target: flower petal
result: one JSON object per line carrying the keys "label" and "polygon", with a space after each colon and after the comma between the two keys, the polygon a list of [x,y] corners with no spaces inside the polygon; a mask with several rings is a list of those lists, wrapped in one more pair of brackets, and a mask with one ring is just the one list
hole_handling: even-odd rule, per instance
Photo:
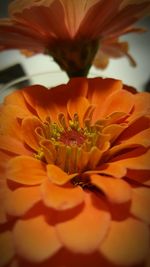
{"label": "flower petal", "polygon": [[57,232],[60,239],[65,246],[66,247],[70,250],[76,253],[90,253],[96,249],[99,245],[105,236],[107,232],[109,226],[110,220],[110,216],[105,205],[104,204],[100,199],[93,195],[91,198],[91,194],[87,194],[86,197],[86,201],[85,205],[81,211],[74,217],[63,222],[58,223],[56,227]]}
{"label": "flower petal", "polygon": [[[124,112],[128,114],[131,110],[133,108],[134,102],[134,95],[129,92],[125,90],[121,90],[109,96],[108,97],[105,103],[102,104],[101,111],[101,116],[106,117],[104,116],[112,114],[115,111],[120,112]],[[122,99],[122,101],[119,100]]]}
{"label": "flower petal", "polygon": [[108,78],[110,79],[97,78],[93,78],[88,80],[89,85],[88,98],[92,104],[99,105],[101,102],[102,104],[107,100],[108,96],[112,95],[113,93],[121,90],[123,85],[121,81],[113,79]]}
{"label": "flower petal", "polygon": [[127,172],[127,177],[132,180],[144,185],[150,186],[150,170],[138,170],[140,169],[134,170],[128,169]]}
{"label": "flower petal", "polygon": [[5,135],[1,135],[3,136],[0,136],[0,149],[4,149],[3,150],[11,152],[16,154],[23,155],[29,155],[31,154],[29,150],[26,149],[22,141],[16,139],[13,137]]}
{"label": "flower petal", "polygon": [[67,104],[67,109],[70,116],[72,120],[74,116],[74,114],[78,113],[77,114],[79,115],[79,121],[81,126],[83,126],[83,119],[86,112],[89,106],[90,105],[88,100],[86,99],[88,98],[82,97],[76,97],[78,98],[73,98],[69,100]]}
{"label": "flower petal", "polygon": [[90,178],[92,183],[105,193],[110,202],[121,204],[120,203],[128,202],[131,198],[131,188],[129,184],[123,180],[121,179],[110,178],[108,177],[97,175],[91,175]]}
{"label": "flower petal", "polygon": [[44,166],[44,164],[40,161],[31,157],[25,156],[19,156],[14,158],[13,158],[8,162],[8,166],[6,171],[6,175],[7,179],[12,180],[12,181],[27,185],[33,185],[40,184],[46,177],[46,172]]}
{"label": "flower petal", "polygon": [[[138,156],[137,152],[139,151],[138,149],[136,150],[132,153],[132,152],[130,153],[129,151],[128,156],[126,153],[126,158],[122,159],[119,160],[119,156],[117,162],[117,163],[122,165],[122,167],[130,169],[141,170],[149,170],[150,168],[149,159],[150,161],[150,150],[149,150],[143,154]],[[129,156],[133,156],[134,157],[129,157]],[[116,157],[115,160],[117,159]],[[112,162],[111,164],[113,164]]]}
{"label": "flower petal", "polygon": [[45,260],[53,255],[60,249],[61,245],[55,233],[54,227],[48,224],[43,216],[38,216],[38,217],[26,220],[25,221],[21,220],[17,222],[14,228],[13,232],[13,236],[16,249],[18,254],[25,259],[28,260],[32,262],[41,262]]}
{"label": "flower petal", "polygon": [[17,216],[21,216],[23,215],[37,203],[41,198],[41,194],[38,186],[33,186],[35,187],[30,187],[20,188],[8,193],[5,202],[5,208],[6,212],[10,215]]}
{"label": "flower petal", "polygon": [[22,129],[24,141],[33,149],[36,150],[39,148],[39,144],[37,134],[36,136],[35,130],[37,127],[41,127],[42,125],[41,121],[36,117],[29,117],[25,118],[22,122]]}
{"label": "flower petal", "polygon": [[142,115],[150,113],[150,94],[147,92],[142,92],[139,94],[135,94],[134,97],[135,98],[134,103],[134,111],[132,115],[131,114],[131,118],[132,120]]}
{"label": "flower petal", "polygon": [[84,195],[83,190],[79,187],[71,187],[67,188],[63,187],[60,187],[52,183],[51,183],[48,179],[43,182],[41,190],[42,190],[42,192],[43,200],[46,206],[53,208],[57,210],[64,210],[72,208],[82,203],[84,199]]}
{"label": "flower petal", "polygon": [[147,147],[147,149],[150,145],[150,129],[145,129],[139,133],[129,138],[126,138],[126,140],[121,141],[121,143],[117,145],[117,144],[110,149],[108,153],[108,155],[111,159],[116,154],[122,153],[120,152],[124,150],[124,149],[128,149],[133,148],[139,146]]}
{"label": "flower petal", "polygon": [[118,221],[112,221],[112,223],[109,231],[107,236],[101,245],[99,249],[104,256],[112,262],[119,265],[128,265],[132,266],[136,264],[140,263],[145,260],[148,252],[149,244],[149,231],[148,226],[141,222],[131,218],[125,219],[127,220],[116,222]]}
{"label": "flower petal", "polygon": [[118,137],[124,130],[126,127],[125,125],[113,124],[107,126],[103,129],[102,133],[107,135],[108,134],[110,135],[110,139],[111,143],[115,141]]}
{"label": "flower petal", "polygon": [[122,143],[126,145],[131,144],[136,144],[141,145],[147,147],[149,147],[150,145],[150,129],[146,129],[138,133],[131,137],[127,138],[127,139],[122,141]]}
{"label": "flower petal", "polygon": [[73,38],[75,36],[81,23],[89,9],[93,7],[99,0],[88,0],[79,1],[73,0],[71,1],[61,0],[62,5],[63,3],[65,15],[66,21],[65,21],[70,34]]}
{"label": "flower petal", "polygon": [[47,95],[47,90],[44,86],[38,85],[33,85],[31,91],[31,86],[27,87],[22,90],[23,98],[24,96],[26,103],[27,101],[27,104],[33,108],[34,111],[36,107],[36,103],[41,101],[42,102],[44,103],[45,100]]}
{"label": "flower petal", "polygon": [[9,231],[5,231],[7,232],[0,233],[0,267],[2,267],[6,266],[13,257],[15,253],[13,245],[12,233]]}
{"label": "flower petal", "polygon": [[81,188],[79,187],[74,188],[72,187],[60,187],[52,183],[48,180],[47,180],[43,182],[41,190],[42,190],[42,192],[43,200],[46,206],[51,207],[58,210],[63,210],[72,208],[82,203],[84,198],[83,192]]}
{"label": "flower petal", "polygon": [[138,218],[150,224],[150,188],[140,187],[138,188],[134,188],[133,191],[132,198],[131,209],[131,213]]}
{"label": "flower petal", "polygon": [[25,110],[25,111],[28,115],[32,115],[31,111],[28,109],[27,104],[28,103],[26,103],[21,90],[17,90],[15,91],[12,93],[11,93],[5,97],[4,102],[6,105],[10,104],[12,105],[16,105],[24,110]]}
{"label": "flower petal", "polygon": [[14,137],[17,139],[22,140],[21,128],[18,122],[17,118],[19,118],[25,115],[23,110],[18,107],[14,105],[5,105],[7,106],[2,106],[2,111],[0,114],[0,134],[4,135],[8,135],[12,137],[16,136]]}
{"label": "flower petal", "polygon": [[93,170],[85,172],[87,174],[99,174],[112,176],[117,178],[121,178],[121,177],[125,176],[126,172],[126,168],[117,162],[110,162],[112,163],[104,164],[98,168],[92,171]]}
{"label": "flower petal", "polygon": [[7,188],[6,180],[2,179],[0,179],[0,224],[6,223],[7,221],[7,216],[5,208],[5,198],[8,191],[8,186]]}
{"label": "flower petal", "polygon": [[69,181],[74,177],[78,174],[76,174],[68,175],[68,174],[58,167],[52,164],[48,164],[47,167],[47,173],[48,177],[52,183],[59,185],[63,185]]}

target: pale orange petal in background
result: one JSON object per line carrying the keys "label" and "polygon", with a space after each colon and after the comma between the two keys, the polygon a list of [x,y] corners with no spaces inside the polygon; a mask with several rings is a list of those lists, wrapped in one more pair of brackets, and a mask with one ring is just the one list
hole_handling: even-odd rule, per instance
{"label": "pale orange petal in background", "polygon": [[63,70],[65,70],[70,77],[77,76],[86,76],[92,64],[99,68],[105,68],[109,62],[109,58],[116,58],[126,56],[132,66],[137,65],[129,52],[128,42],[120,42],[119,37],[132,32],[141,33],[142,29],[134,26],[135,22],[149,14],[150,10],[150,4],[149,0],[138,1],[109,0],[110,1],[94,0],[51,0],[39,1],[13,0],[9,6],[9,18],[1,19],[0,24],[0,50],[11,49],[19,49],[27,56],[38,53],[50,54]]}

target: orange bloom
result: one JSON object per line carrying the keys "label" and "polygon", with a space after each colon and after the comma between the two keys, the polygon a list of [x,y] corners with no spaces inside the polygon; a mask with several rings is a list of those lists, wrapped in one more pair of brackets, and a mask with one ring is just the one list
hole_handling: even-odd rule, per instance
{"label": "orange bloom", "polygon": [[142,30],[133,26],[136,21],[149,13],[150,5],[150,0],[111,0],[107,1],[97,0],[47,0],[21,0],[14,0],[9,7],[10,19],[2,19],[0,22],[0,50],[9,49],[13,48],[22,50],[27,55],[31,55],[31,53],[43,53],[50,54],[59,65],[63,69],[67,72],[69,76],[83,76],[87,74],[95,56],[97,57],[94,62],[97,67],[104,68],[108,63],[109,57],[115,57],[127,56],[133,66],[135,63],[128,53],[128,45],[126,42],[120,43],[118,38],[124,34],[141,31]]}
{"label": "orange bloom", "polygon": [[150,95],[146,93],[137,93],[134,89],[122,85],[121,81],[110,79],[93,78],[95,79],[77,78],[72,80],[66,85],[61,85],[51,89],[36,85],[14,92],[6,97],[1,107],[0,120],[0,197],[1,201],[0,212],[0,266],[15,267],[37,266],[66,267],[84,266],[88,267],[111,266],[147,266],[150,244],[149,226],[150,222],[150,122]]}

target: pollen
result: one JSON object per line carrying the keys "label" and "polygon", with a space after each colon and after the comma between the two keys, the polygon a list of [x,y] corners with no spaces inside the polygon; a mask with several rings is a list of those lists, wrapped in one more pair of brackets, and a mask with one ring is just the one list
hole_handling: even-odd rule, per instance
{"label": "pollen", "polygon": [[[77,112],[74,114],[73,119],[68,120],[62,112],[58,116],[58,122],[52,122],[51,118],[47,117],[42,129],[37,133],[42,132],[45,136],[38,136],[39,140],[39,149],[35,157],[36,158],[45,162],[49,164],[54,164],[58,166],[66,172],[70,174],[71,173],[77,172],[81,173],[82,171],[89,170],[95,168],[101,158],[102,151],[101,140],[102,134],[101,132],[102,128],[97,124],[92,125],[91,120],[85,120],[81,128]],[[95,156],[93,160],[93,152]]]}

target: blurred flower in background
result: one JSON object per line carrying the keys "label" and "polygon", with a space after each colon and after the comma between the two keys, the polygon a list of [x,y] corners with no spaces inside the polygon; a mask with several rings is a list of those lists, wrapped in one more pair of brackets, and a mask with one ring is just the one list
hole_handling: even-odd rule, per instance
{"label": "blurred flower in background", "polygon": [[133,26],[135,22],[149,13],[150,7],[150,1],[118,0],[109,1],[95,0],[71,1],[63,0],[43,0],[39,1],[15,0],[9,6],[9,14],[10,18],[6,19],[1,19],[0,26],[0,49],[2,50],[14,48],[19,49],[27,56],[38,53],[45,53],[51,55],[61,68],[66,71],[69,76],[86,76],[92,64],[100,68],[104,68],[108,65],[110,57],[116,58],[126,56],[134,67],[135,62],[128,51],[128,44],[119,40],[119,36],[132,32],[140,32],[143,30]]}

